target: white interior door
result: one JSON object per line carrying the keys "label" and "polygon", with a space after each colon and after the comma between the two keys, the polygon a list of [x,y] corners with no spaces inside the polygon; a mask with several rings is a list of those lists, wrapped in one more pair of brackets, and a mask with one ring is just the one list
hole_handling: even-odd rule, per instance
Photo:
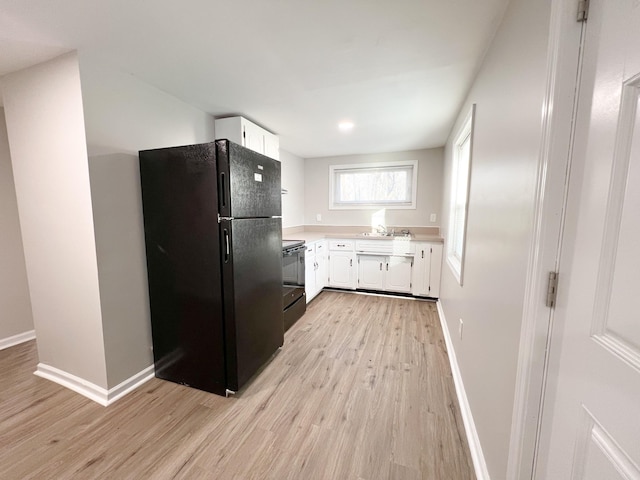
{"label": "white interior door", "polygon": [[606,0],[591,2],[586,32],[566,224],[562,247],[559,292],[551,352],[548,387],[545,395],[539,459],[536,471],[537,479],[584,479],[593,480],[640,479],[640,320],[637,300],[640,296],[640,107],[640,0]]}

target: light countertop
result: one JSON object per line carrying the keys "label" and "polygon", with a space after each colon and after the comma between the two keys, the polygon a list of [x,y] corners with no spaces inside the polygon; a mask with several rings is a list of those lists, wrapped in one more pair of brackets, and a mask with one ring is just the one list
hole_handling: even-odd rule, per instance
{"label": "light countertop", "polygon": [[[307,243],[325,239],[330,239],[334,238],[343,239],[374,240],[374,241],[383,240],[406,239],[409,237],[387,237],[365,236],[361,233],[355,234],[351,233],[337,233],[315,232],[298,232],[294,233],[288,233],[283,235],[283,240],[303,240]],[[443,243],[443,238],[438,235],[413,234],[408,238],[412,241],[435,243]]]}

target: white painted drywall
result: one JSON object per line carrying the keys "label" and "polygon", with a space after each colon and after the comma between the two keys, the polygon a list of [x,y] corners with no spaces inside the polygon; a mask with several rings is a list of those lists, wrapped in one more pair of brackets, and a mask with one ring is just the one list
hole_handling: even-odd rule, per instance
{"label": "white painted drywall", "polygon": [[0,107],[0,279],[0,343],[5,339],[33,330],[33,322],[22,240],[20,228],[9,146],[8,142],[4,109]]}
{"label": "white painted drywall", "polygon": [[[329,210],[329,166],[334,165],[381,162],[385,161],[418,160],[417,209],[386,210],[386,225],[403,227],[420,226],[439,226],[442,195],[443,165],[443,148],[411,151],[315,158],[305,160],[305,225],[341,225],[372,226],[371,214],[381,209],[361,210]],[[437,214],[435,223],[429,220],[432,213]],[[321,215],[321,222],[316,221],[317,213]]]}
{"label": "white painted drywall", "polygon": [[72,53],[3,77],[2,84],[8,134],[31,300],[40,363],[58,369],[106,389],[107,383],[97,265],[79,70],[76,53]]}
{"label": "white painted drywall", "polygon": [[212,117],[157,89],[130,76],[85,61],[81,58],[80,64],[91,187],[95,228],[108,382],[110,389],[153,364],[149,305],[138,155],[138,150],[206,142],[214,140],[214,121]]}
{"label": "white painted drywall", "polygon": [[284,150],[280,150],[280,154],[282,183],[282,188],[287,190],[287,193],[282,196],[282,222],[283,228],[300,226],[304,225],[305,179],[305,160]]}
{"label": "white painted drywall", "polygon": [[130,75],[113,70],[85,59],[81,55],[80,62],[88,152],[90,156],[117,153],[129,153],[137,156],[139,150],[214,141],[214,117],[187,104]]}
{"label": "white painted drywall", "polygon": [[143,219],[140,198],[139,166],[137,157],[125,153],[89,157],[89,167],[101,300],[108,384],[112,388],[143,370],[153,363],[146,266],[144,252],[144,234],[142,226]]}
{"label": "white painted drywall", "polygon": [[[526,269],[533,228],[534,191],[541,136],[542,105],[546,78],[546,60],[551,0],[536,2],[513,0],[460,113],[445,149],[445,191],[443,197],[443,212],[448,212],[453,139],[473,103],[477,105],[473,145],[464,284],[461,288],[445,261],[442,272],[441,301],[491,479],[505,478],[512,416],[521,322],[523,314]],[[459,318],[464,320],[463,339],[458,336]],[[444,234],[446,238],[448,218],[444,218]]]}

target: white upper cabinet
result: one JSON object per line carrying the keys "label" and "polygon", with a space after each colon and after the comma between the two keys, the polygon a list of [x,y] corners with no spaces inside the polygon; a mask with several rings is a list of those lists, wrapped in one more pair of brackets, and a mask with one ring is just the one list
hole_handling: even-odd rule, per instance
{"label": "white upper cabinet", "polygon": [[279,138],[261,127],[240,116],[215,119],[215,139],[227,139],[252,150],[270,157],[279,160]]}

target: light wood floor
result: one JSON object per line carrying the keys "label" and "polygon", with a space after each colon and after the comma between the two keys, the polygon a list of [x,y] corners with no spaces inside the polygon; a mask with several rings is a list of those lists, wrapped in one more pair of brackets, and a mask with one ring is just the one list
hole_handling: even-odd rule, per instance
{"label": "light wood floor", "polygon": [[283,349],[244,391],[232,398],[225,398],[155,379],[107,408],[33,374],[37,361],[34,341],[0,351],[0,479],[280,479],[367,479],[407,479],[462,480],[475,479],[435,306],[428,302],[331,292],[324,292],[310,304],[306,315],[287,333]]}

